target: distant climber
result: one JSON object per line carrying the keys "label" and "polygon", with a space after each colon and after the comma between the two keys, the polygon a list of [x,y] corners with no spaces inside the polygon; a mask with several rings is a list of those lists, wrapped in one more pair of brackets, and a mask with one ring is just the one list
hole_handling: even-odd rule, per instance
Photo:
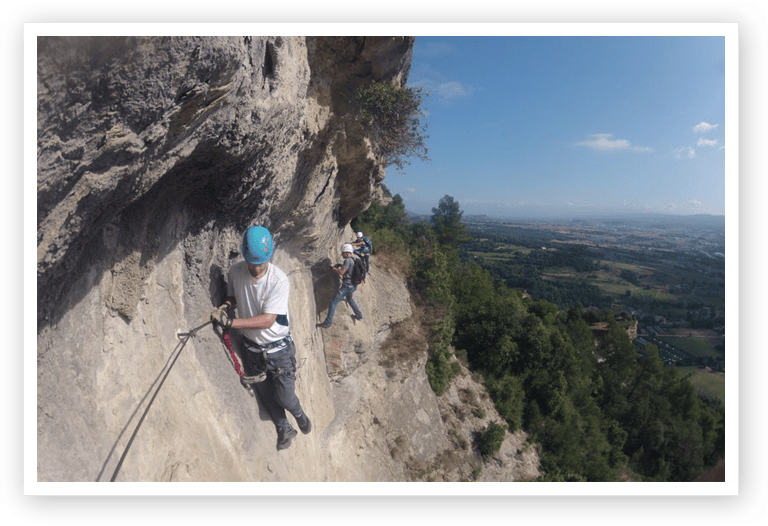
{"label": "distant climber", "polygon": [[[254,385],[272,418],[278,434],[277,450],[287,449],[297,433],[286,418],[286,410],[293,415],[302,433],[306,434],[311,431],[311,422],[303,410],[295,392],[296,367],[295,346],[290,334],[288,311],[289,281],[285,273],[269,261],[273,254],[274,249],[272,236],[268,229],[261,226],[252,226],[244,233],[241,250],[245,261],[238,262],[230,269],[226,302],[211,314],[212,319],[223,327],[238,330],[242,335],[246,352],[242,362],[248,374],[266,371],[266,380]],[[235,307],[239,318],[231,314]]]}
{"label": "distant climber", "polygon": [[347,243],[341,249],[344,259],[343,263],[330,267],[342,277],[342,282],[339,290],[336,296],[331,300],[326,320],[317,327],[324,328],[329,328],[332,324],[335,311],[338,303],[345,298],[354,312],[353,320],[362,320],[363,316],[353,297],[353,293],[359,284],[363,282],[365,275],[365,265],[363,261],[353,257],[353,248],[351,244]]}
{"label": "distant climber", "polygon": [[363,232],[357,232],[357,240],[350,244],[355,248],[354,253],[362,258],[366,266],[366,273],[370,273],[370,256],[372,252],[372,243],[370,239],[364,236]]}

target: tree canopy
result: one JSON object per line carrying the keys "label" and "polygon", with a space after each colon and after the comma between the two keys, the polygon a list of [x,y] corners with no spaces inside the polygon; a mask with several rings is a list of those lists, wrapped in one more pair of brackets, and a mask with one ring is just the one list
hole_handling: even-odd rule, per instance
{"label": "tree canopy", "polygon": [[428,149],[426,145],[426,125],[421,122],[422,114],[421,105],[426,94],[422,88],[414,88],[389,82],[376,82],[361,87],[354,92],[354,104],[358,121],[368,130],[372,143],[381,155],[386,165],[394,165],[399,169],[409,162],[407,157],[415,157],[422,160],[428,160]]}
{"label": "tree canopy", "polygon": [[441,245],[451,248],[457,248],[460,244],[469,240],[465,227],[462,221],[463,212],[460,209],[459,204],[451,195],[445,195],[439,202],[438,207],[432,209],[431,223],[438,237],[438,240]]}

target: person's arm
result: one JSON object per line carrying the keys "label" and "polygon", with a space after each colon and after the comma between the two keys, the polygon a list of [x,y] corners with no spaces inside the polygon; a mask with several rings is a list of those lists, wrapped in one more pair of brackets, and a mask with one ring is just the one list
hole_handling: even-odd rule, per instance
{"label": "person's arm", "polygon": [[265,313],[254,317],[244,318],[233,318],[231,327],[234,329],[268,329],[275,323],[277,315],[275,314]]}
{"label": "person's arm", "polygon": [[[238,329],[266,329],[271,327],[275,322],[277,315],[266,313],[255,317],[245,318],[232,318],[231,328]],[[234,308],[236,304],[236,298],[233,296],[228,296],[225,300],[224,304],[229,306],[230,308]]]}
{"label": "person's arm", "polygon": [[346,271],[346,269],[343,264],[338,264],[330,266],[332,267],[330,268],[339,275],[343,276]]}

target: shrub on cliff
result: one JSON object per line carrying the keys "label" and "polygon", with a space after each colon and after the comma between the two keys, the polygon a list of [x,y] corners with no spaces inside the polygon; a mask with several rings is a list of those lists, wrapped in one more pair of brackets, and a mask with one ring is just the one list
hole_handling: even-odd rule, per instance
{"label": "shrub on cliff", "polygon": [[499,451],[504,438],[506,428],[496,423],[491,423],[487,428],[480,433],[479,446],[480,453],[485,457],[491,457]]}
{"label": "shrub on cliff", "polygon": [[451,313],[447,313],[435,320],[431,327],[430,356],[426,364],[425,369],[429,383],[433,390],[438,396],[442,396],[446,391],[451,380],[460,371],[460,363],[451,361],[452,353],[450,346],[454,331],[454,325]]}
{"label": "shrub on cliff", "polygon": [[357,118],[369,133],[374,146],[382,156],[386,165],[395,165],[399,170],[407,163],[406,157],[415,157],[421,160],[428,160],[425,134],[426,126],[421,123],[421,104],[425,95],[423,88],[414,88],[392,84],[388,82],[379,82],[360,87],[354,94],[354,104]]}

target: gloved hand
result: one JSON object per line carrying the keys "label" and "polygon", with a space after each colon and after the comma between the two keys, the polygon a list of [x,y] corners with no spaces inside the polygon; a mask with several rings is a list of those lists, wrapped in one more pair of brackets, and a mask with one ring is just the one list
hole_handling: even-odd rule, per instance
{"label": "gloved hand", "polygon": [[211,314],[211,319],[216,323],[220,325],[225,328],[230,328],[232,324],[233,317],[229,315],[229,304],[225,303],[220,306],[215,310]]}

